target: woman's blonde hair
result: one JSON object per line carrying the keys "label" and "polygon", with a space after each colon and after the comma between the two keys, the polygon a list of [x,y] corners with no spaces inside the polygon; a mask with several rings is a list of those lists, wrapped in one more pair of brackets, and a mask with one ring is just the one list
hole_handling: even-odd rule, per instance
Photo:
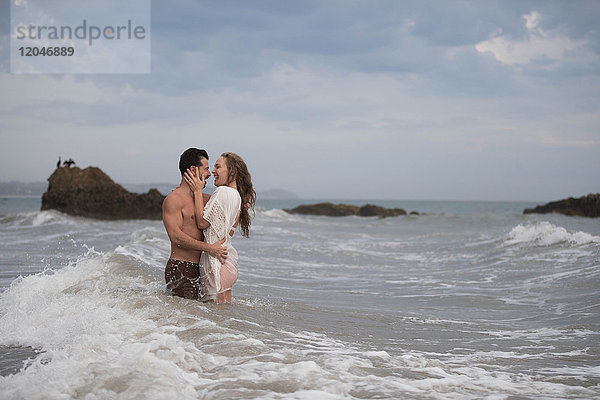
{"label": "woman's blonde hair", "polygon": [[254,213],[256,198],[256,193],[253,187],[251,179],[251,175],[244,160],[235,153],[228,152],[221,155],[224,158],[227,165],[229,175],[228,177],[228,181],[235,180],[241,199],[241,210],[239,220],[239,225],[242,235],[249,238],[249,228],[251,224],[250,210]]}

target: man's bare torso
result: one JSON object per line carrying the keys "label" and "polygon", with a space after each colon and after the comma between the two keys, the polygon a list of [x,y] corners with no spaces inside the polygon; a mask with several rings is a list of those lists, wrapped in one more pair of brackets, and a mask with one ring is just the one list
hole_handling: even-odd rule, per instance
{"label": "man's bare torso", "polygon": [[[183,218],[181,227],[182,231],[196,240],[203,241],[204,238],[202,230],[197,227],[194,209],[194,198],[183,190],[180,186],[167,196],[175,196],[178,204],[181,208],[181,213]],[[185,261],[196,263],[199,263],[201,251],[180,247],[171,243],[171,254],[170,258]],[[209,195],[204,195],[204,203],[206,203],[210,197]]]}

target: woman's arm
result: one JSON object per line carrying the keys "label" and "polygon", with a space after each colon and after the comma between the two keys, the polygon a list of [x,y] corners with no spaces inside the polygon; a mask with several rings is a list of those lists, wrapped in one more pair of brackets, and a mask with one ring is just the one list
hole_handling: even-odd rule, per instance
{"label": "woman's arm", "polygon": [[189,169],[184,173],[184,177],[194,194],[194,212],[195,216],[196,224],[199,229],[204,229],[210,226],[210,223],[203,218],[204,210],[204,200],[202,191],[205,185],[205,181],[202,176],[198,176],[199,172],[197,169],[195,173]]}
{"label": "woman's arm", "polygon": [[166,229],[168,235],[173,245],[183,248],[201,251],[205,251],[217,258],[222,262],[227,256],[227,250],[222,246],[225,240],[224,239],[212,245],[206,243],[195,239],[184,232],[181,228],[183,217],[181,214],[181,208],[176,204],[176,200],[173,198],[167,197],[163,203],[163,223]]}

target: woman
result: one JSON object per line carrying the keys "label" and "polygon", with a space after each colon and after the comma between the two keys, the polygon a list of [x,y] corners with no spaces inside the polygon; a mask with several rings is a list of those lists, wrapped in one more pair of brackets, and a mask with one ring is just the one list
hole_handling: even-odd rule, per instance
{"label": "woman", "polygon": [[218,303],[230,303],[232,298],[232,287],[238,277],[238,255],[231,243],[231,238],[234,233],[233,229],[239,225],[242,235],[248,237],[251,221],[249,210],[254,210],[256,195],[252,185],[251,176],[243,159],[234,153],[223,153],[216,162],[212,173],[214,177],[216,189],[204,207],[202,192],[206,182],[201,175],[190,170],[186,171],[184,177],[194,193],[195,216],[198,228],[203,230],[206,243],[213,244],[226,237],[225,245],[229,254],[224,263],[206,252],[201,253],[200,264],[205,273],[201,272],[202,284],[200,299],[204,301],[214,301]]}

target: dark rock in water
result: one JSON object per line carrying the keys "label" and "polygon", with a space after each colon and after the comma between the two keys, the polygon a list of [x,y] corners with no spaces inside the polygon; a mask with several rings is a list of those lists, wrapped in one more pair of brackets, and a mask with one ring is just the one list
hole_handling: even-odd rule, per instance
{"label": "dark rock in water", "polygon": [[343,204],[323,203],[317,203],[319,204],[307,205],[301,205],[295,208],[290,210],[286,209],[283,211],[293,214],[313,215],[324,216],[346,216],[357,215],[360,207],[356,206]]}
{"label": "dark rock in water", "polygon": [[158,190],[152,189],[144,194],[131,193],[115,182],[107,175],[97,167],[88,167],[83,170],[77,167],[62,167],[56,169],[48,179],[48,188],[42,197],[41,210],[54,209],[71,215],[102,219],[162,219],[162,204],[164,197]]}
{"label": "dark rock in water", "polygon": [[398,208],[389,209],[371,204],[368,204],[360,207],[358,214],[360,216],[364,216],[368,217],[371,216],[388,217],[392,217],[401,215],[405,215],[408,213],[404,209]]}
{"label": "dark rock in water", "polygon": [[420,213],[416,211],[412,211],[408,214],[413,215],[420,215]]}
{"label": "dark rock in water", "polygon": [[538,213],[542,214],[549,213],[558,213],[571,216],[600,217],[600,193],[598,194],[592,194],[579,198],[570,198],[563,200],[548,203],[542,206],[538,206],[534,208],[529,208],[524,210],[524,214]]}
{"label": "dark rock in water", "polygon": [[406,215],[406,211],[400,208],[387,209],[387,208],[369,204],[360,207],[352,205],[327,203],[317,203],[319,204],[305,205],[301,205],[293,209],[285,209],[284,211],[293,214],[313,215],[324,216],[331,216],[335,217],[344,216],[360,216],[369,217],[373,216],[384,217],[390,217],[402,215]]}

